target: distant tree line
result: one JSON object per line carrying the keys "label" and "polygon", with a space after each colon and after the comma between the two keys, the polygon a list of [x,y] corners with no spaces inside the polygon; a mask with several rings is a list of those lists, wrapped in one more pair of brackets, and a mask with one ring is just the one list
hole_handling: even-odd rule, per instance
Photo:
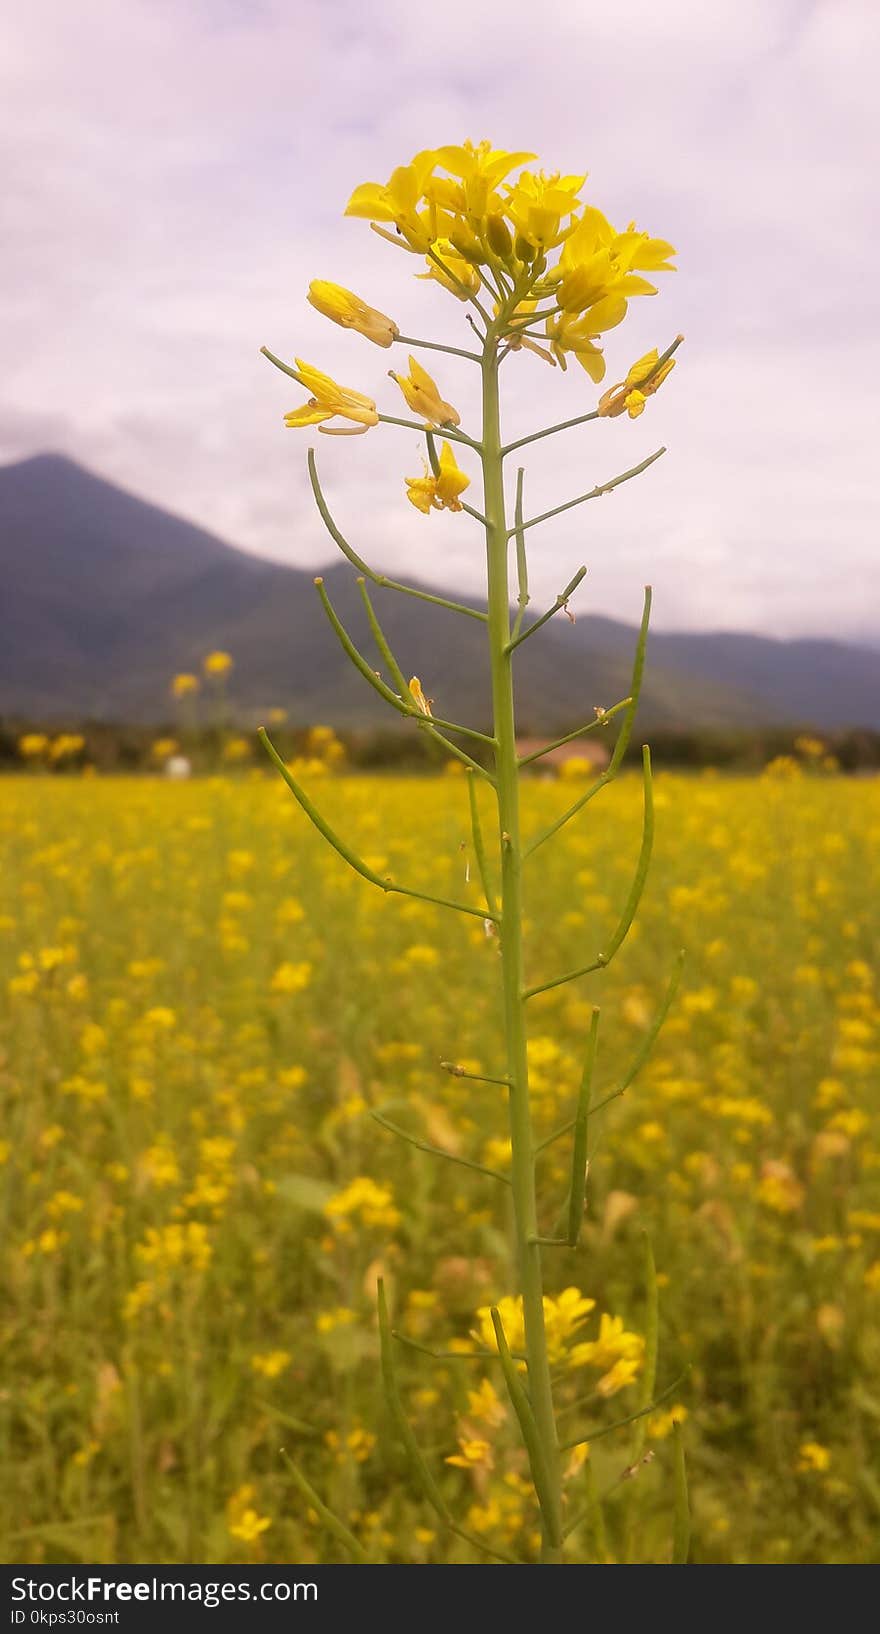
{"label": "distant tree line", "polygon": [[[254,731],[217,725],[183,732],[180,727],[98,722],[36,722],[0,717],[0,770],[63,775],[81,774],[89,768],[98,773],[163,773],[172,759],[184,760],[195,775],[263,769],[264,761]],[[702,728],[648,730],[657,767],[750,773],[788,759],[816,770],[853,774],[880,771],[880,732],[864,729],[819,733],[802,726],[727,730]],[[415,730],[369,730],[333,732],[325,726],[294,726],[285,722],[271,727],[273,738],[284,759],[319,762],[329,769],[344,767],[367,771],[412,772],[442,770],[446,762],[442,751]],[[629,764],[641,763],[638,733],[626,757]]]}

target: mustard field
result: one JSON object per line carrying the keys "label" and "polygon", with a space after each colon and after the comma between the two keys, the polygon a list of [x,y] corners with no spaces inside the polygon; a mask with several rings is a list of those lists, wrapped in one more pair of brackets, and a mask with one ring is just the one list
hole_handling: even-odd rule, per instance
{"label": "mustard field", "polygon": [[[0,1524],[4,1557],[18,1561],[311,1562],[346,1558],[326,1519],[301,1495],[280,1448],[376,1563],[537,1558],[539,1524],[524,1454],[493,1354],[489,1306],[500,1302],[512,1350],[518,1340],[508,1210],[505,1088],[444,1070],[503,1077],[497,941],[476,918],[377,891],[328,849],[270,773],[201,782],[22,776],[0,783],[0,1210],[3,1232]],[[744,780],[669,775],[656,775],[657,835],[651,876],[636,923],[610,967],[532,999],[530,1056],[537,1139],[544,1141],[572,1117],[593,1004],[602,1008],[594,1104],[612,1095],[649,1030],[680,947],[687,950],[681,985],[652,1057],[629,1088],[591,1118],[587,1213],[579,1247],[546,1250],[547,1314],[575,1561],[669,1560],[673,1509],[674,1417],[682,1425],[696,1562],[867,1562],[880,1556],[880,1007],[876,979],[880,877],[880,783],[817,774]],[[619,919],[641,839],[641,781],[626,775],[528,860],[528,979],[536,985],[595,957]],[[479,904],[464,778],[386,779],[329,774],[310,784],[329,819],[377,872],[438,895]],[[390,1424],[380,1382],[375,1288],[382,1273],[392,1302],[400,1390],[425,1459],[451,1512],[487,1552],[445,1530],[415,1484]],[[644,1363],[646,1230],[660,1277],[660,1339],[655,1408],[636,1420]],[[541,1231],[554,1237],[567,1192],[571,1135],[563,1133],[540,1152]],[[571,802],[571,787],[536,780],[524,786],[525,834],[545,828]],[[464,1162],[449,1162],[402,1141],[373,1113]]]}

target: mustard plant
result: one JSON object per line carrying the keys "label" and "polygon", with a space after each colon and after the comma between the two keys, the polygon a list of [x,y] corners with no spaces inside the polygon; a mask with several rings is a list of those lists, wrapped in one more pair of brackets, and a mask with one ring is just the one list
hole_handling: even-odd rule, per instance
{"label": "mustard plant", "polygon": [[[681,961],[629,1072],[598,1101],[591,1096],[600,1013],[594,1008],[579,1091],[566,1125],[536,1145],[529,1091],[529,1002],[539,994],[607,968],[622,946],[635,919],[650,863],[654,826],[650,752],[642,749],[643,831],[634,877],[616,927],[606,944],[571,971],[536,978],[526,968],[523,928],[526,863],[618,775],[630,741],[642,681],[651,597],[647,589],[629,694],[560,738],[523,754],[518,751],[514,683],[518,651],[567,605],[587,571],[581,565],[545,612],[531,618],[527,558],[531,530],[619,487],[648,469],[665,453],[663,446],[625,471],[532,517],[524,511],[524,468],[506,484],[511,458],[535,442],[605,417],[637,419],[673,368],[682,336],[642,357],[584,413],[504,443],[501,416],[501,369],[510,356],[527,351],[564,370],[571,359],[597,385],[606,373],[599,337],[624,321],[630,299],[658,293],[646,275],[670,271],[671,245],[631,225],[618,232],[595,206],[580,204],[585,178],[525,169],[534,156],[467,143],[420,152],[384,185],[368,183],[355,189],[345,213],[368,220],[377,234],[425,263],[422,273],[460,303],[474,340],[464,348],[402,335],[395,321],[338,285],[315,280],[307,298],[319,312],[382,348],[406,347],[408,372],[389,371],[411,415],[384,413],[370,395],[341,385],[299,358],[293,367],[264,348],[266,358],[306,389],[307,401],[284,416],[288,427],[359,436],[380,425],[414,429],[425,436],[425,474],[405,479],[407,498],[422,515],[445,509],[476,521],[486,540],[486,606],[465,605],[377,572],[350,546],[327,506],[313,449],[308,452],[308,472],[317,508],[332,539],[354,569],[383,672],[361,653],[336,613],[321,577],[314,580],[323,610],[348,659],[386,704],[465,766],[474,854],[483,900],[477,904],[431,895],[385,876],[367,864],[327,822],[261,728],[264,747],[307,817],[350,867],[383,893],[413,897],[481,920],[498,947],[506,1058],[497,1075],[482,1080],[507,1092],[511,1174],[455,1157],[511,1193],[524,1340],[523,1353],[512,1352],[498,1304],[490,1309],[495,1346],[479,1353],[497,1362],[522,1436],[541,1517],[543,1561],[561,1562],[566,1539],[581,1519],[564,1514],[559,1453],[585,1439],[560,1441],[545,1323],[543,1255],[576,1248],[584,1212],[590,1117],[629,1087],[647,1057],[675,994]],[[492,731],[435,716],[417,677],[406,678],[382,629],[371,592],[374,587],[417,597],[484,625],[491,675]],[[619,730],[606,770],[548,827],[524,844],[520,821],[520,775],[549,751],[608,726],[618,716]],[[378,1302],[382,1378],[390,1415],[422,1494],[449,1529],[483,1551],[508,1558],[458,1524],[413,1434],[397,1383],[394,1333],[381,1281]],[[464,359],[481,371],[482,424],[469,430],[413,352],[424,350]],[[541,1235],[536,1191],[536,1160],[542,1147],[571,1136],[570,1184],[555,1235]],[[653,1408],[657,1351],[656,1282],[648,1248],[648,1330],[639,1410],[608,1429],[634,1423],[633,1453],[642,1457],[644,1416]],[[674,1559],[686,1558],[688,1525],[683,1455],[678,1447]],[[471,481],[458,455],[477,461],[483,482],[480,508],[464,500]],[[388,1130],[441,1159],[452,1155],[409,1134],[378,1111],[373,1115]],[[488,785],[494,805],[493,838],[483,835],[477,786]],[[360,1560],[364,1552],[344,1526],[330,1516],[331,1533]],[[296,1486],[326,1520],[329,1513],[298,1471]],[[456,1076],[472,1076],[452,1060],[441,1064]],[[511,593],[511,556],[516,564],[516,596]]]}

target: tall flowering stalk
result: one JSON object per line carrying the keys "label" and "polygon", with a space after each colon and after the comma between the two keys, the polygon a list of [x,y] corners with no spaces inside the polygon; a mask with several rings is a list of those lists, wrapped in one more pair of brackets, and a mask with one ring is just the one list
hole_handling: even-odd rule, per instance
{"label": "tall flowering stalk", "polygon": [[[423,474],[405,478],[407,497],[422,514],[442,509],[465,513],[485,531],[487,608],[465,606],[378,574],[349,545],[329,512],[312,450],[307,459],[317,509],[336,544],[358,572],[360,590],[387,679],[376,673],[342,626],[321,579],[315,581],[325,613],[348,658],[386,703],[466,765],[473,839],[484,902],[478,905],[428,895],[377,873],[331,828],[261,730],[266,751],[312,823],[357,873],[384,892],[407,895],[482,919],[499,942],[506,1054],[504,1073],[488,1080],[507,1089],[512,1160],[509,1178],[481,1165],[470,1165],[511,1187],[525,1351],[512,1354],[499,1306],[492,1307],[486,1353],[498,1362],[524,1442],[542,1520],[543,1560],[559,1562],[571,1523],[563,1511],[559,1439],[545,1321],[542,1260],[545,1250],[576,1247],[583,1213],[598,1015],[594,1010],[580,1091],[570,1122],[550,1139],[572,1136],[571,1179],[559,1237],[542,1237],[537,1219],[536,1162],[527,1054],[529,1001],[539,993],[607,967],[627,937],[644,887],[654,835],[650,753],[643,749],[644,831],[635,875],[616,930],[602,950],[575,970],[534,982],[526,972],[523,942],[524,863],[616,776],[629,743],[642,677],[650,602],[646,597],[629,696],[561,739],[568,742],[621,715],[620,728],[608,768],[562,816],[524,847],[520,829],[520,772],[556,745],[518,755],[513,678],[518,649],[566,604],[587,570],[581,566],[546,612],[528,621],[527,534],[545,521],[610,491],[647,469],[665,452],[662,447],[630,469],[530,519],[523,513],[523,468],[517,469],[511,517],[505,485],[505,462],[533,442],[602,417],[638,417],[672,369],[680,339],[643,357],[585,413],[504,444],[501,425],[500,370],[510,354],[528,350],[565,371],[571,358],[597,385],[606,375],[600,337],[624,321],[630,299],[658,293],[646,275],[670,270],[671,245],[630,226],[617,232],[598,209],[579,200],[585,178],[524,169],[534,155],[465,144],[420,152],[385,183],[357,187],[346,210],[396,246],[425,260],[422,275],[460,301],[478,346],[454,347],[401,335],[395,322],[348,290],[322,280],[312,283],[308,299],[322,314],[385,348],[400,344],[407,350],[407,372],[390,370],[412,419],[381,412],[373,398],[333,380],[298,358],[294,368],[264,349],[265,355],[310,394],[284,418],[291,428],[317,425],[321,433],[358,436],[383,423],[424,432],[427,457]],[[416,677],[406,680],[379,623],[368,586],[378,585],[432,602],[485,625],[491,669],[493,732],[435,717]],[[383,1378],[391,1415],[423,1494],[454,1533],[468,1536],[456,1522],[413,1436],[398,1391],[390,1317],[380,1283],[379,1316]],[[477,435],[467,431],[437,382],[412,353],[425,349],[470,360],[482,373],[482,422]],[[491,868],[480,822],[476,783],[490,785],[497,810],[496,866]],[[599,1105],[624,1092],[649,1053],[675,992],[679,967],[630,1072]],[[482,473],[482,509],[463,499],[471,480],[458,462],[458,454],[476,456]],[[656,1318],[650,1343],[638,1419],[653,1406]],[[360,1547],[335,1520],[335,1534],[356,1551]],[[510,556],[516,561],[516,603],[512,606]],[[396,1135],[412,1138],[376,1114]]]}

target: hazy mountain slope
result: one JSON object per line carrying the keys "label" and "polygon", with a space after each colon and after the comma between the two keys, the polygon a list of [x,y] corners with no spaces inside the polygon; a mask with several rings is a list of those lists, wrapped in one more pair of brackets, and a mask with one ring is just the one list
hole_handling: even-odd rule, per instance
{"label": "hazy mountain slope", "polygon": [[[251,719],[275,703],[285,705],[295,720],[326,720],[349,726],[390,720],[382,704],[346,662],[320,607],[311,573],[259,560],[102,480],[61,456],[45,455],[0,469],[0,712],[30,717],[168,718],[170,676],[195,667],[216,646],[229,650],[237,661],[232,692],[237,711]],[[645,724],[808,722],[821,727],[844,725],[880,726],[880,652],[820,640],[779,642],[747,634],[653,634],[642,713]],[[524,730],[569,725],[627,692],[635,630],[607,618],[584,616],[574,626],[562,618],[523,647],[518,666],[518,699]],[[443,711],[483,723],[490,707],[482,625],[391,592],[375,590],[375,602],[405,672],[418,674]],[[343,562],[325,571],[326,586],[341,616],[365,651],[371,651],[355,573]]]}

